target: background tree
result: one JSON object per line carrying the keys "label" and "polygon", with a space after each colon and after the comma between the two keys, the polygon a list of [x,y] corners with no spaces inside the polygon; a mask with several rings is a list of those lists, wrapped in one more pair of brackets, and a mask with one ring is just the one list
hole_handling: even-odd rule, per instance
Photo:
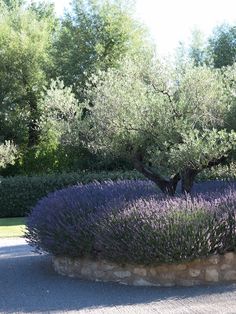
{"label": "background tree", "polygon": [[[78,97],[82,97],[81,89],[85,88],[85,83],[88,78],[92,74],[99,70],[105,71],[109,68],[118,66],[120,59],[126,55],[133,56],[139,54],[151,54],[152,49],[147,39],[147,34],[146,30],[138,21],[134,19],[132,12],[132,4],[126,1],[116,0],[112,1],[102,0],[73,0],[71,13],[67,13],[62,21],[60,32],[55,44],[55,62],[56,76],[60,77],[64,81],[66,86],[73,85]],[[78,91],[78,86],[82,88]]]}
{"label": "background tree", "polygon": [[209,39],[209,43],[208,47],[209,51],[209,54],[213,62],[214,67],[216,68],[220,68],[224,66],[232,65],[236,60],[236,26],[232,26],[227,24],[224,24],[217,27],[216,27],[213,33]]}
{"label": "background tree", "polygon": [[[75,96],[72,92],[71,87],[66,87],[63,82],[57,79],[58,80],[52,80],[49,88],[45,88],[38,103],[38,109],[39,113],[38,126],[40,130],[38,145],[31,149],[29,153],[22,156],[21,163],[21,171],[24,173],[30,172],[35,173],[51,173],[61,171],[68,171],[73,170],[76,168],[69,169],[77,161],[77,169],[79,165],[81,156],[81,148],[78,144],[74,149],[74,143],[67,143],[66,138],[69,137],[74,128],[78,126],[81,118],[81,111]],[[73,150],[73,156],[70,155]]]}
{"label": "background tree", "polygon": [[113,154],[126,156],[132,161],[136,169],[155,182],[164,193],[174,195],[177,184],[182,179],[182,192],[190,192],[197,174],[204,169],[210,168],[223,162],[227,157],[236,143],[236,133],[232,130],[226,130],[226,117],[229,112],[228,99],[225,95],[225,86],[220,72],[206,67],[195,67],[189,66],[181,73],[177,73],[170,67],[154,63],[148,66],[139,62],[125,61],[121,69],[114,69],[94,77],[87,91],[88,104],[91,98],[94,106],[91,110],[90,119],[85,128],[84,135],[88,142],[91,149],[106,154]]}
{"label": "background tree", "polygon": [[17,151],[15,145],[8,141],[7,141],[2,144],[0,144],[0,168],[4,168],[8,165],[10,164],[14,164]]}
{"label": "background tree", "polygon": [[188,54],[190,59],[193,60],[194,65],[196,66],[200,66],[205,64],[207,60],[207,55],[206,42],[204,36],[204,35],[199,29],[195,28],[192,32],[189,48]]}
{"label": "background tree", "polygon": [[18,3],[18,1],[12,1],[13,5],[4,5],[3,1],[1,5],[4,9],[0,13],[0,44],[1,48],[0,53],[0,117],[1,133],[5,139],[9,139],[14,140],[17,144],[27,143],[29,148],[37,144],[39,135],[37,123],[38,113],[38,108],[37,103],[41,93],[43,86],[47,84],[48,74],[50,71],[52,59],[50,54],[51,50],[53,29],[52,24],[52,15],[46,15],[41,17],[36,6],[26,8]]}

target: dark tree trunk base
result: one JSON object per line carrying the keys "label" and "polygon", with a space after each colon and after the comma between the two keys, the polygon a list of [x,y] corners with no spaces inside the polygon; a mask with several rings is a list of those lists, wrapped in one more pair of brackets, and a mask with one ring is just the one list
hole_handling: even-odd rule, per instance
{"label": "dark tree trunk base", "polygon": [[187,169],[181,173],[181,192],[185,194],[191,194],[191,193],[195,179],[198,173],[198,171],[193,169]]}
{"label": "dark tree trunk base", "polygon": [[174,196],[176,191],[177,185],[179,181],[181,178],[179,174],[176,174],[172,176],[169,180],[156,173],[155,173],[149,168],[145,166],[142,162],[142,158],[141,156],[137,154],[135,159],[134,164],[135,169],[141,173],[150,180],[154,182],[160,189],[163,193],[170,196]]}

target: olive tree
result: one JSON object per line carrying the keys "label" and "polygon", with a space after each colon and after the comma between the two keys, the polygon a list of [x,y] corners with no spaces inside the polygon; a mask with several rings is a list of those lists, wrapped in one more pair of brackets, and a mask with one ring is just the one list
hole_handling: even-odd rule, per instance
{"label": "olive tree", "polygon": [[[124,156],[133,162],[134,167],[145,176],[156,183],[162,192],[174,196],[178,182],[182,181],[182,191],[190,194],[196,175],[204,169],[213,167],[225,161],[236,144],[236,132],[226,127],[230,107],[225,89],[225,83],[219,71],[202,66],[195,67],[191,65],[187,65],[184,72],[178,73],[168,65],[155,62],[149,65],[136,61],[125,60],[121,69],[110,69],[107,73],[100,72],[97,76],[93,76],[87,87],[87,100],[84,105],[90,112],[89,117],[84,123],[83,135],[89,146],[93,150],[107,155],[112,154]],[[88,106],[93,102],[93,107]]]}

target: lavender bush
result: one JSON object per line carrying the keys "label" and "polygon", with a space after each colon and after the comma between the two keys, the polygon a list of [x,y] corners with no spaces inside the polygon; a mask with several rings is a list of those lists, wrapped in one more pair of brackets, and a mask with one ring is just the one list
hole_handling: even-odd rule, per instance
{"label": "lavender bush", "polygon": [[157,193],[155,185],[148,181],[126,181],[108,182],[74,186],[51,194],[40,201],[28,217],[26,237],[29,243],[39,250],[48,252],[57,255],[77,257],[85,256],[100,257],[121,263],[156,264],[163,262],[175,262],[192,259],[217,253],[221,254],[227,251],[234,251],[236,247],[235,223],[236,201],[236,186],[234,182],[209,182],[196,185],[192,197],[187,199],[183,196],[172,198],[167,198]]}
{"label": "lavender bush", "polygon": [[49,252],[55,255],[74,256],[82,256],[94,254],[96,250],[94,245],[95,241],[95,235],[94,230],[98,220],[106,212],[123,208],[127,202],[143,197],[149,198],[157,193],[156,187],[147,181],[131,181],[125,180],[116,182],[108,181],[101,184],[97,182],[84,185],[79,185],[67,188],[50,194],[41,200],[32,211],[27,220],[27,228],[26,237],[29,243],[34,246],[36,250]]}
{"label": "lavender bush", "polygon": [[115,212],[109,214],[99,221],[98,243],[100,247],[102,257],[114,261],[123,263],[152,264],[156,264],[164,262],[176,262],[206,256],[217,253],[221,254],[235,249],[235,221],[234,212],[229,210],[220,202],[215,204],[208,202],[201,198],[197,199],[193,201],[177,198],[172,200],[160,201],[156,199],[147,201],[139,200],[128,206],[117,213]]}

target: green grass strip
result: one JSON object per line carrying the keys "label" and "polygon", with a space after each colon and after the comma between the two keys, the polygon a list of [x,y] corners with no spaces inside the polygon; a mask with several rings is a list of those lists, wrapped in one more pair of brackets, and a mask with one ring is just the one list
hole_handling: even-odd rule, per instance
{"label": "green grass strip", "polygon": [[19,237],[20,237],[24,236],[25,228],[25,218],[20,217],[18,218],[1,218],[0,221],[0,238]]}

